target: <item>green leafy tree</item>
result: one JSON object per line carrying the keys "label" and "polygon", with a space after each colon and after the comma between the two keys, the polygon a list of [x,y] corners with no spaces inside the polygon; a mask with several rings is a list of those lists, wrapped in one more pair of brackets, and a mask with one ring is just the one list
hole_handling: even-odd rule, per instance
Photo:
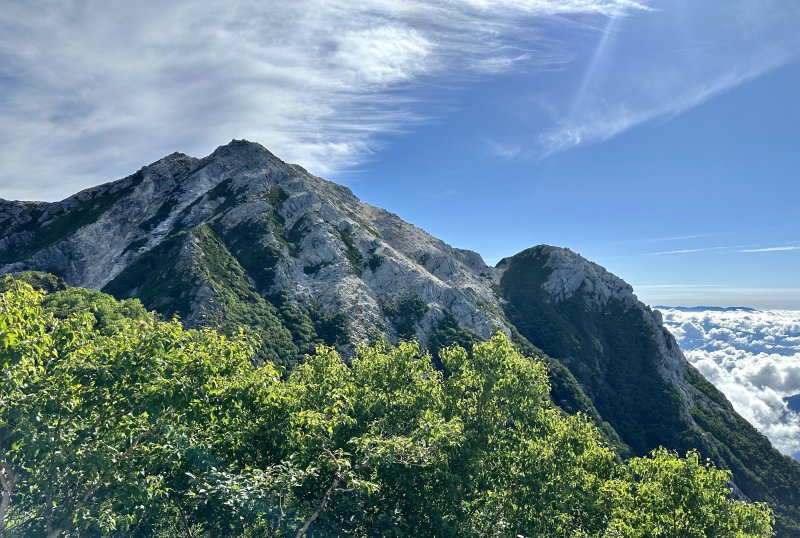
{"label": "green leafy tree", "polygon": [[[296,368],[285,382],[267,395],[268,401],[251,426],[259,453],[255,459],[267,462],[257,473],[271,477],[257,494],[264,502],[271,497],[278,503],[259,502],[245,507],[261,506],[263,519],[272,533],[293,531],[294,536],[303,536],[314,526],[329,530],[342,529],[364,532],[380,517],[375,510],[385,515],[392,510],[380,510],[370,499],[381,498],[388,474],[398,478],[409,468],[427,466],[441,457],[443,448],[454,442],[460,431],[460,423],[445,419],[442,374],[434,368],[429,356],[415,343],[405,343],[390,349],[384,344],[358,346],[351,365],[346,365],[332,348],[322,347],[304,364]],[[245,473],[225,486],[243,489],[250,478]],[[366,505],[371,505],[370,515],[352,510],[363,510]],[[363,519],[353,519],[354,512],[364,514]]]}
{"label": "green leafy tree", "polygon": [[621,470],[617,478],[608,482],[604,487],[610,498],[612,519],[604,536],[609,537],[642,538],[656,537],[663,538],[758,538],[772,536],[773,515],[770,509],[763,503],[747,503],[731,499],[730,472],[716,469],[710,462],[701,462],[697,452],[689,452],[684,459],[662,448],[654,451],[647,457],[631,459]]}
{"label": "green leafy tree", "polygon": [[100,293],[69,288],[46,294],[14,279],[5,279],[0,292],[0,535],[17,536],[369,536],[510,536],[662,538],[764,538],[771,536],[772,514],[768,506],[731,499],[730,474],[701,461],[695,452],[681,458],[663,449],[623,464],[583,415],[568,415],[552,404],[544,362],[521,355],[502,333],[473,346],[471,354],[459,346],[440,349],[438,364],[416,343],[358,345],[349,365],[330,347],[321,347],[284,378],[272,363],[255,364],[252,343],[242,336],[226,338],[213,331],[184,330],[178,321],[162,322],[134,301],[118,302]]}
{"label": "green leafy tree", "polygon": [[515,536],[519,535],[578,536],[597,531],[603,524],[602,513],[598,507],[600,488],[613,469],[613,453],[600,443],[598,434],[581,415],[567,417],[550,404],[546,370],[542,362],[525,357],[518,353],[508,338],[498,333],[487,342],[475,344],[471,359],[463,348],[452,348],[441,353],[443,364],[452,373],[446,386],[452,412],[464,423],[465,439],[451,459],[458,465],[452,477],[458,502],[458,534],[465,536]]}
{"label": "green leafy tree", "polygon": [[[151,317],[120,320],[113,331],[100,333],[93,328],[96,319],[86,312],[59,319],[42,308],[42,294],[25,285],[17,285],[0,297],[0,364],[4,376],[0,388],[0,457],[5,478],[2,527],[13,527],[15,534],[58,536],[71,532],[108,533],[127,531],[140,521],[164,521],[174,517],[174,506],[169,502],[170,480],[188,449],[206,438],[205,422],[214,412],[216,385],[229,382],[244,368],[250,368],[250,350],[244,341],[228,340],[211,331],[184,331],[178,322],[162,323]],[[235,402],[225,401],[227,415],[235,406]]]}

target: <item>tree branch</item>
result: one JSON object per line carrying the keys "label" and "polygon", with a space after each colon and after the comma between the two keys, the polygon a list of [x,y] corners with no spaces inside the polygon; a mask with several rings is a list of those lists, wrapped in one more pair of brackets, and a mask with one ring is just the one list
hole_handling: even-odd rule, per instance
{"label": "tree branch", "polygon": [[334,480],[320,501],[316,509],[306,520],[302,528],[298,530],[295,538],[302,538],[305,534],[310,526],[318,517],[324,509],[341,481],[348,475],[349,471],[341,472],[341,468],[339,465],[339,469],[334,476]]}
{"label": "tree branch", "polygon": [[317,508],[306,520],[303,526],[298,531],[295,538],[302,538],[305,534],[311,525],[319,516],[325,508],[328,503],[335,492],[340,491],[338,487],[341,482],[348,477],[353,470],[358,471],[363,469],[369,465],[370,457],[368,456],[359,464],[349,469],[343,471],[338,459],[329,449],[322,449],[334,462],[337,468],[333,481],[318,504]]}

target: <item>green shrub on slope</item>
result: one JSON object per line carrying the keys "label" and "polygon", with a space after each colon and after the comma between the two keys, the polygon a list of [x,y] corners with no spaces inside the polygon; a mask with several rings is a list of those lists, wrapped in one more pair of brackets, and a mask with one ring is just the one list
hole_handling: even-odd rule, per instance
{"label": "green shrub on slope", "polygon": [[689,537],[742,538],[771,536],[769,507],[730,499],[729,474],[700,462],[694,453],[683,459],[662,450],[622,465],[583,415],[566,416],[550,402],[546,368],[541,361],[522,356],[502,334],[474,346],[470,355],[458,345],[438,351],[448,375],[435,368],[429,354],[414,343],[359,345],[349,366],[331,348],[322,347],[283,379],[272,364],[254,365],[252,345],[242,337],[225,338],[212,330],[184,330],[178,322],[162,322],[133,304],[97,297],[103,308],[93,310],[83,295],[56,302],[24,283],[5,280],[0,301],[0,474],[3,492],[0,508],[0,534],[11,536],[305,536],[408,536]]}

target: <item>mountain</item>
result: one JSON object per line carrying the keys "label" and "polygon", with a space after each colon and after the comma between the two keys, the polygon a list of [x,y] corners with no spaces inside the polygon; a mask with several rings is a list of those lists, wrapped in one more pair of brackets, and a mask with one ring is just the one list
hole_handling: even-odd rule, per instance
{"label": "mountain", "polygon": [[796,413],[800,413],[800,394],[799,394],[783,398],[790,410]]}
{"label": "mountain", "polygon": [[729,402],[688,363],[662,321],[659,312],[640,303],[627,283],[570,250],[545,245],[528,249],[489,268],[477,253],[452,247],[392,214],[359,201],[349,189],[313,176],[297,165],[285,163],[258,144],[235,140],[200,160],[176,152],[121,180],[94,187],[56,203],[0,201],[0,273],[42,271],[56,275],[70,285],[98,289],[121,298],[135,297],[165,316],[179,315],[187,326],[212,326],[228,332],[246,326],[261,334],[259,357],[290,368],[319,342],[337,346],[348,355],[354,342],[386,337],[392,340],[415,337],[435,352],[444,345],[485,339],[497,329],[508,334],[528,353],[543,357],[548,364],[554,402],[567,412],[587,413],[622,456],[645,453],[660,445],[682,452],[694,448],[732,472],[737,492],[748,499],[768,501],[776,509],[781,536],[800,536],[800,464],[777,452],[764,437],[734,411]]}
{"label": "mountain", "polygon": [[706,311],[719,312],[757,312],[758,310],[753,308],[741,306],[725,307],[703,306],[695,306],[691,307],[681,306],[663,306],[657,305],[653,307],[666,310],[671,309],[686,312],[702,312]]}
{"label": "mountain", "polygon": [[492,272],[475,253],[452,248],[392,214],[358,201],[348,189],[312,176],[296,165],[287,165],[257,144],[235,140],[202,160],[175,153],[122,180],[93,188],[55,204],[0,203],[0,261],[4,272],[34,269],[54,273],[73,285],[105,290],[122,297],[134,296],[168,316],[178,314],[189,326],[248,321],[251,315],[269,323],[283,304],[318,310],[318,317],[329,320],[341,314],[347,323],[332,324],[347,336],[339,340],[365,340],[377,332],[393,338],[417,336],[426,343],[445,319],[484,337],[505,326],[492,287]]}
{"label": "mountain", "polygon": [[[285,163],[258,144],[234,140],[202,160],[175,153],[145,167],[129,177],[81,192],[60,202],[49,204],[0,201],[0,272],[43,271],[57,275],[72,285],[104,290],[120,298],[136,297],[168,318],[177,315],[189,326],[212,326],[231,331],[243,326],[256,329],[263,335],[260,357],[290,367],[321,342],[348,349],[349,343],[384,336],[393,339],[415,337],[431,347],[486,338],[497,329],[512,333],[496,291],[499,272],[486,265],[477,253],[454,248],[386,211],[360,202],[349,189],[315,177],[298,166]],[[605,424],[567,369],[551,360],[554,400],[571,412],[581,411],[593,418],[612,444],[624,448],[609,425]]]}
{"label": "mountain", "polygon": [[497,266],[502,271],[501,286],[507,318],[524,337],[569,369],[598,410],[636,455],[645,452],[658,444],[682,452],[695,448],[719,466],[731,469],[736,490],[746,498],[769,501],[779,515],[777,527],[781,536],[800,536],[798,520],[800,464],[774,449],[769,441],[735,411],[728,400],[692,366],[688,363],[673,337],[663,325],[661,314],[639,302],[628,284],[595,264],[566,249],[540,245],[503,260]]}

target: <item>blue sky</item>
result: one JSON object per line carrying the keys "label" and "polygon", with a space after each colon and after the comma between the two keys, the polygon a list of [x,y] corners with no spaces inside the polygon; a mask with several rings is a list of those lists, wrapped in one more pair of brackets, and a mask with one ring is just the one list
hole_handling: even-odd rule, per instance
{"label": "blue sky", "polygon": [[[639,295],[654,304],[731,305],[800,309],[800,138],[795,131],[800,123],[800,63],[794,62],[720,95],[676,117],[641,124],[606,141],[565,150],[540,161],[492,156],[485,147],[487,127],[499,133],[517,129],[527,119],[516,117],[501,100],[478,118],[472,110],[509,88],[486,83],[477,94],[463,95],[464,106],[443,121],[392,141],[363,175],[383,177],[382,183],[359,177],[350,182],[356,193],[379,205],[390,207],[404,217],[453,243],[480,251],[489,263],[541,242],[569,247],[636,284]],[[487,120],[484,115],[502,116],[506,118]]]}
{"label": "blue sky", "polygon": [[479,251],[489,264],[539,242],[567,246],[624,277],[650,304],[711,304],[800,309],[800,220],[799,213],[800,125],[800,4],[794,0],[464,0],[366,0],[351,8],[329,0],[240,2],[152,2],[14,3],[0,13],[0,198],[57,200],[85,187],[122,176],[175,150],[201,157],[232,138],[250,138],[319,175],[347,184],[365,201],[387,208],[454,245]]}

